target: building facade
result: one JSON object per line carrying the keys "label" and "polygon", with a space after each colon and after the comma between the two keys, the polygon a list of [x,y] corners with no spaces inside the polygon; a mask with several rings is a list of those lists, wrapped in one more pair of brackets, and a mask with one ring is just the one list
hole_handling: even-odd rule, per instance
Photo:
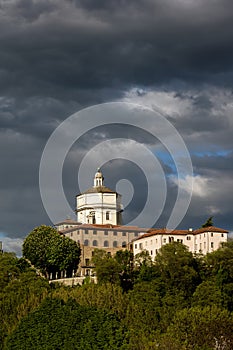
{"label": "building facade", "polygon": [[105,186],[104,185],[104,178],[99,168],[95,175],[93,187],[82,193],[76,196],[76,205],[77,221],[68,219],[54,225],[61,234],[72,239],[80,244],[81,250],[81,255],[80,264],[78,270],[78,276],[82,276],[93,275],[92,257],[95,249],[103,249],[109,254],[113,255],[119,250],[129,248],[133,251],[134,256],[141,252],[147,250],[153,261],[162,246],[173,241],[184,243],[192,253],[199,253],[206,254],[219,248],[223,242],[227,242],[227,237],[228,231],[212,226],[195,230],[190,229],[186,230],[151,229],[132,226],[122,226],[121,214],[123,209],[121,202],[121,195]]}
{"label": "building facade", "polygon": [[188,248],[190,252],[194,253],[198,253],[205,254],[212,252],[220,247],[222,243],[227,242],[228,231],[223,229],[212,226],[208,227],[202,228],[195,230],[191,229],[185,230],[176,230],[158,229],[150,230],[133,241],[131,245],[134,255],[134,256],[141,252],[147,250],[153,261],[156,256],[160,248],[164,245],[173,241],[182,243]]}
{"label": "building facade", "polygon": [[116,225],[122,224],[122,219],[121,214],[123,210],[123,207],[121,203],[121,195],[114,191],[104,185],[104,178],[99,168],[96,174],[95,174],[93,187],[90,188],[84,192],[76,196],[76,205],[77,221],[83,224],[96,224],[103,225],[107,224]]}

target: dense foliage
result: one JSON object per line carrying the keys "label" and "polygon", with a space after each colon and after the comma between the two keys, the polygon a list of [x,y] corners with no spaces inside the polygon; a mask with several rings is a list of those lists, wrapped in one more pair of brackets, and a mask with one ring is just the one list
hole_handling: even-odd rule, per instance
{"label": "dense foliage", "polygon": [[3,253],[0,257],[0,307],[2,322],[0,330],[1,348],[5,350],[14,349],[80,349],[175,350],[233,350],[233,242],[226,243],[218,250],[205,256],[194,256],[180,243],[172,243],[162,247],[153,263],[146,252],[142,252],[134,259],[129,251],[120,251],[113,258],[102,251],[96,251],[94,258],[98,280],[98,284],[87,283],[81,286],[67,287],[48,283],[46,279],[40,277],[22,259],[18,259],[12,254]]}
{"label": "dense foliage", "polygon": [[23,244],[23,256],[31,262],[35,267],[40,269],[46,276],[58,274],[62,271],[66,271],[67,276],[72,276],[72,271],[76,271],[79,261],[81,252],[79,244],[67,237],[64,237],[57,232],[57,230],[49,226],[42,225],[42,226],[35,228],[26,238]]}

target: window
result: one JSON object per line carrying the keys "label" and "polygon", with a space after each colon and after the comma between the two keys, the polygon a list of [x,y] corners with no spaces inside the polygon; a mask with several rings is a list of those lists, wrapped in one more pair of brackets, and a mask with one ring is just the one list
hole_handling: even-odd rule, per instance
{"label": "window", "polygon": [[88,266],[89,266],[90,262],[90,259],[86,258],[88,259],[85,259],[85,265]]}
{"label": "window", "polygon": [[153,255],[153,251],[151,250],[150,254]]}
{"label": "window", "polygon": [[202,243],[200,243],[200,250],[202,250]]}
{"label": "window", "polygon": [[114,236],[117,236],[117,232],[115,230],[113,233]]}
{"label": "window", "polygon": [[143,249],[143,244],[141,243],[139,243],[139,249]]}
{"label": "window", "polygon": [[93,230],[93,235],[97,235],[97,231],[95,230]]}
{"label": "window", "polygon": [[222,232],[221,237],[224,237],[224,234]]}
{"label": "window", "polygon": [[126,236],[126,232],[122,232],[122,236]]}
{"label": "window", "polygon": [[211,247],[213,250],[214,246],[214,242],[211,242]]}
{"label": "window", "polygon": [[106,235],[108,235],[108,231],[104,231],[104,235],[108,236]]}
{"label": "window", "polygon": [[183,239],[177,239],[177,242],[182,243],[183,243]]}
{"label": "window", "polygon": [[98,246],[98,241],[97,240],[93,240],[93,244],[92,245],[96,247]]}
{"label": "window", "polygon": [[190,235],[189,237],[188,235],[186,239],[190,241],[191,239]]}
{"label": "window", "polygon": [[126,248],[127,245],[125,241],[123,242],[122,243],[122,248]]}
{"label": "window", "polygon": [[84,246],[88,246],[89,245],[89,241],[87,240],[88,239],[84,240]]}
{"label": "window", "polygon": [[106,213],[106,220],[109,220],[110,218],[110,212],[108,210]]}
{"label": "window", "polygon": [[90,232],[87,230],[85,230],[84,233],[87,234]]}
{"label": "window", "polygon": [[211,232],[211,237],[213,237],[213,232]]}
{"label": "window", "polygon": [[136,237],[138,237],[138,232],[135,232],[134,235]]}
{"label": "window", "polygon": [[166,238],[164,238],[163,241],[163,243],[166,243]]}
{"label": "window", "polygon": [[137,249],[137,244],[135,244],[135,249]]}
{"label": "window", "polygon": [[73,237],[73,232],[72,233],[71,231],[70,236]]}
{"label": "window", "polygon": [[155,254],[159,253],[158,252],[158,249],[155,249]]}
{"label": "window", "polygon": [[104,247],[109,247],[109,243],[106,239],[106,241],[104,241]]}
{"label": "window", "polygon": [[174,241],[174,237],[169,237],[169,243],[173,242]]}
{"label": "window", "polygon": [[117,248],[118,244],[117,241],[113,241],[113,247],[116,248]]}
{"label": "window", "polygon": [[204,249],[206,249],[206,242],[204,242]]}

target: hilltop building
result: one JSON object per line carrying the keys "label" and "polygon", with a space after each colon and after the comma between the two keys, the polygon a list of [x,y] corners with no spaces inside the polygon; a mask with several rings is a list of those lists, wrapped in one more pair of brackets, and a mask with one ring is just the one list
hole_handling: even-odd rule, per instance
{"label": "hilltop building", "polygon": [[104,178],[99,168],[95,174],[94,181],[94,185],[90,188],[84,192],[76,196],[76,205],[77,221],[83,224],[91,224],[106,225],[104,224],[117,225],[122,224],[122,219],[121,214],[123,210],[123,207],[121,203],[121,195],[114,191],[104,185]]}
{"label": "hilltop building", "polygon": [[151,229],[146,233],[142,235],[136,239],[132,242],[131,247],[135,255],[139,253],[144,250],[147,250],[153,261],[157,254],[159,249],[166,244],[174,241],[182,243],[187,246],[189,250],[193,253],[199,253],[206,254],[212,252],[220,247],[222,243],[227,241],[228,231],[223,229],[212,226],[202,228],[195,230],[191,229],[185,230],[179,230],[157,229]]}
{"label": "hilltop building", "polygon": [[93,253],[96,248],[102,249],[113,255],[119,250],[127,248],[134,239],[144,234],[147,230],[146,228],[140,228],[136,226],[122,226],[122,217],[123,207],[121,201],[121,195],[114,191],[104,185],[104,178],[102,173],[99,168],[94,177],[94,181],[93,186],[84,192],[76,196],[76,205],[77,221],[67,219],[56,224],[55,226],[59,232],[79,243],[82,250],[80,264],[78,272],[81,276],[86,275],[91,275],[93,267],[91,261]]}
{"label": "hilltop building", "polygon": [[223,229],[211,226],[194,230],[190,229],[186,230],[151,229],[132,226],[122,226],[122,216],[123,208],[121,201],[121,195],[114,191],[104,185],[104,178],[102,173],[99,168],[94,177],[94,182],[93,186],[84,192],[76,196],[76,205],[77,221],[68,219],[58,223],[55,226],[60,233],[74,240],[79,243],[82,250],[80,265],[77,273],[81,276],[91,275],[94,267],[91,262],[95,248],[102,249],[113,255],[119,250],[127,248],[132,250],[134,255],[146,250],[153,260],[161,247],[169,242],[176,241],[185,244],[192,253],[201,253],[205,254],[213,251],[219,248],[222,243],[227,241],[227,237],[228,231]]}

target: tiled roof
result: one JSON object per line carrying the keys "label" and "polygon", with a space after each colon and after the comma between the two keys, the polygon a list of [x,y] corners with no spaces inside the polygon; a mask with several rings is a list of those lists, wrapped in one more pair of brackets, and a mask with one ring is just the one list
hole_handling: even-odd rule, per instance
{"label": "tiled roof", "polygon": [[212,226],[208,227],[202,228],[195,230],[170,230],[165,228],[159,229],[149,229],[146,233],[139,237],[134,240],[138,240],[142,238],[150,237],[156,235],[166,234],[175,235],[189,235],[189,234],[193,235],[206,232],[213,232],[224,233],[228,233],[229,231],[219,228]]}
{"label": "tiled roof", "polygon": [[207,232],[217,232],[224,233],[228,233],[230,232],[224,229],[220,228],[219,228],[212,226],[208,226],[210,227],[206,227],[198,229],[194,231],[195,234]]}
{"label": "tiled roof", "polygon": [[67,224],[74,225],[78,225],[82,224],[74,220],[70,219],[67,219],[65,220],[55,224],[55,226],[66,224],[69,225]]}
{"label": "tiled roof", "polygon": [[94,186],[81,193],[76,196],[78,196],[83,194],[94,193],[116,193],[117,195],[117,192],[112,190],[109,188],[105,186]]}

